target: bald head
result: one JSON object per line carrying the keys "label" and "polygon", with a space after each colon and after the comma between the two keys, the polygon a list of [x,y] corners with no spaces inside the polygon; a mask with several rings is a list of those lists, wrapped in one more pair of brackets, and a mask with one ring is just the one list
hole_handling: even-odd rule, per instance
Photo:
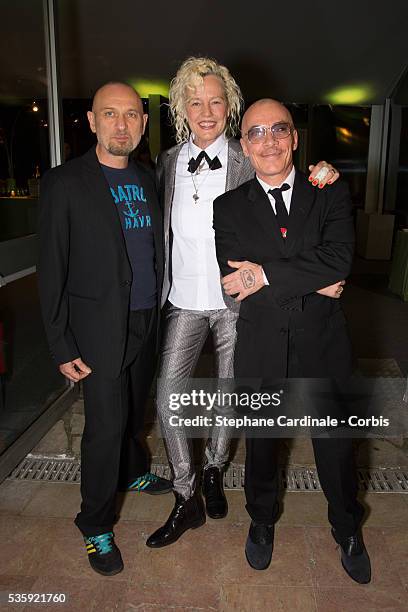
{"label": "bald head", "polygon": [[143,113],[143,105],[139,95],[129,84],[117,82],[110,82],[99,88],[93,98],[92,110],[87,113],[91,130],[96,134],[98,142],[96,152],[100,162],[112,167],[126,167],[129,154],[137,147],[144,132],[147,119],[147,115]]}
{"label": "bald head", "polygon": [[143,109],[143,105],[140,96],[132,86],[124,82],[116,81],[112,81],[101,86],[94,94],[92,102],[92,112],[102,104],[103,104],[107,98],[109,99],[113,96],[127,95],[135,100],[135,104],[139,105],[142,111]]}
{"label": "bald head", "polygon": [[242,122],[242,134],[241,143],[244,154],[248,157],[258,177],[271,186],[278,186],[284,181],[291,171],[293,166],[293,151],[297,148],[298,138],[297,133],[294,128],[292,116],[286,108],[279,102],[272,99],[261,99],[250,106],[244,114]]}
{"label": "bald head", "polygon": [[268,113],[276,113],[286,122],[293,126],[293,120],[291,114],[283,104],[276,100],[269,98],[265,98],[257,101],[248,107],[242,118],[241,131],[244,135],[252,125],[261,125],[261,123],[254,121],[257,117],[266,115]]}

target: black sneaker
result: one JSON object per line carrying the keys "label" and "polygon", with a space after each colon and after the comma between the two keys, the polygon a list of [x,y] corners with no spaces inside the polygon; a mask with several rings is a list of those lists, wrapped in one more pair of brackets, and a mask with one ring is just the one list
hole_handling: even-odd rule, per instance
{"label": "black sneaker", "polygon": [[154,495],[164,494],[169,492],[173,490],[172,483],[168,480],[164,478],[157,476],[151,472],[147,472],[146,474],[137,478],[132,482],[124,489],[126,492],[131,491],[142,492]]}
{"label": "black sneaker", "polygon": [[123,563],[120,551],[119,550],[114,541],[114,537],[112,532],[108,532],[100,535],[84,537],[85,544],[88,554],[89,563],[94,571],[106,576],[111,576],[117,574],[123,570]]}

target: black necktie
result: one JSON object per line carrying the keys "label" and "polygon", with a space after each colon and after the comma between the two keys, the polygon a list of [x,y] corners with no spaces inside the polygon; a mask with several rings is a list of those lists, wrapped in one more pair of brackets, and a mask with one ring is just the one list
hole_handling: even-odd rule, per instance
{"label": "black necktie", "polygon": [[283,199],[282,192],[291,188],[288,184],[284,183],[280,188],[270,189],[269,188],[268,193],[272,195],[275,201],[276,216],[280,229],[282,237],[286,239],[289,215]]}
{"label": "black necktie", "polygon": [[201,151],[195,160],[193,156],[189,161],[188,166],[188,171],[191,173],[195,173],[204,157],[206,160],[210,170],[214,170],[218,169],[222,167],[222,165],[217,156],[212,159],[209,157],[205,151]]}

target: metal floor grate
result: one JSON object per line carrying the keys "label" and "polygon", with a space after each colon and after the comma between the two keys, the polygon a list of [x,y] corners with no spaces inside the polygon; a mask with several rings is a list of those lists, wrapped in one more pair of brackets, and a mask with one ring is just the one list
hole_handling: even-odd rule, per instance
{"label": "metal floor grate", "polygon": [[382,469],[378,468],[368,469],[361,469],[357,469],[359,481],[359,489],[369,491],[383,493],[391,493],[395,492],[402,493],[408,493],[408,468],[396,469]]}
{"label": "metal floor grate", "polygon": [[10,479],[32,481],[68,482],[80,483],[80,464],[79,460],[69,458],[65,459],[45,457],[40,458],[27,456],[13,471],[8,478]]}
{"label": "metal floor grate", "polygon": [[[28,455],[15,469],[9,477],[9,479],[19,480],[76,483],[80,483],[80,464],[78,459],[43,457],[37,457]],[[408,493],[408,468],[376,468],[368,469],[358,468],[359,488],[364,491],[382,493]],[[280,476],[282,488],[290,492],[309,492],[322,491],[318,478],[316,468],[306,467],[281,469]],[[231,464],[226,472],[224,480],[226,490],[242,490],[244,482],[244,466],[237,464]],[[167,478],[171,477],[169,466],[164,464],[152,464],[152,471],[158,475]]]}

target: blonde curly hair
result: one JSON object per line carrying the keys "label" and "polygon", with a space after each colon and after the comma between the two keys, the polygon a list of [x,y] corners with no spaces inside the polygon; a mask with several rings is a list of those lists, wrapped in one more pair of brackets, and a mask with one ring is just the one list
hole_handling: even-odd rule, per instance
{"label": "blonde curly hair", "polygon": [[188,124],[186,111],[187,89],[193,90],[202,85],[204,76],[213,75],[219,77],[223,84],[227,105],[227,119],[225,132],[227,137],[235,136],[238,130],[241,110],[243,105],[243,98],[239,87],[227,68],[213,59],[205,57],[188,57],[181,65],[170,84],[169,95],[169,104],[171,119],[176,131],[176,140],[180,144],[188,140],[191,131]]}

